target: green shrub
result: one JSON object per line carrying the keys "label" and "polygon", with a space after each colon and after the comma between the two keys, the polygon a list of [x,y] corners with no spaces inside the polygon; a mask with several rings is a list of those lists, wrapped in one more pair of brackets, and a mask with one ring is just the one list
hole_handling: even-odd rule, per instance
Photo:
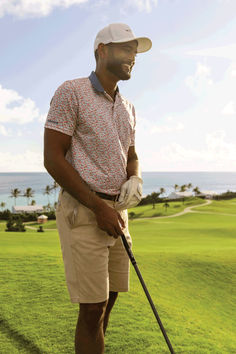
{"label": "green shrub", "polygon": [[211,199],[218,200],[227,200],[231,199],[236,198],[236,192],[228,191],[227,192],[217,195],[213,196],[213,198]]}
{"label": "green shrub", "polygon": [[21,217],[19,216],[11,216],[8,221],[6,225],[7,227],[6,232],[25,232],[26,230]]}

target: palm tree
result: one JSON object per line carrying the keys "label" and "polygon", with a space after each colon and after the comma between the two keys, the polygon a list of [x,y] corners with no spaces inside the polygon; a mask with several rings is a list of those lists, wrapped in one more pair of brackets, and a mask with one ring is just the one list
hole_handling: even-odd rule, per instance
{"label": "palm tree", "polygon": [[30,205],[32,205],[32,206],[36,204],[36,201],[34,200],[32,200]]}
{"label": "palm tree", "polygon": [[50,204],[49,201],[49,196],[51,193],[51,188],[48,184],[45,189],[43,194],[46,195],[47,195],[48,203],[49,204]]}
{"label": "palm tree", "polygon": [[54,190],[54,202],[56,202],[56,194],[58,187],[59,189],[59,185],[54,179],[54,182],[52,186],[51,185],[51,190]]}
{"label": "palm tree", "polygon": [[180,192],[185,192],[187,188],[187,184],[186,186],[185,184],[180,187]]}
{"label": "palm tree", "polygon": [[155,204],[159,201],[159,197],[160,193],[153,192],[152,194],[151,192],[150,198],[151,196],[151,201],[153,205],[153,209],[155,209]]}
{"label": "palm tree", "polygon": [[[186,186],[185,184],[180,187],[180,192],[185,192],[187,189],[187,184]],[[184,204],[185,199],[184,195],[182,198],[183,204]]]}
{"label": "palm tree", "polygon": [[1,202],[0,207],[2,208],[2,212],[4,208],[5,208],[6,204],[5,202]]}
{"label": "palm tree", "polygon": [[43,206],[44,211],[46,212],[50,212],[52,209],[52,207],[50,203],[49,203],[45,206]]}
{"label": "palm tree", "polygon": [[166,192],[165,188],[160,188],[160,195],[164,194]]}
{"label": "palm tree", "polygon": [[23,196],[27,198],[27,205],[29,205],[29,199],[34,197],[34,190],[33,192],[32,187],[31,189],[30,187],[26,189]]}
{"label": "palm tree", "polygon": [[176,192],[179,188],[179,185],[177,184],[176,185],[175,183],[174,188]]}
{"label": "palm tree", "polygon": [[193,191],[195,194],[195,196],[201,193],[199,189],[200,188],[196,186],[193,190]]}
{"label": "palm tree", "polygon": [[11,193],[10,197],[14,198],[15,202],[15,206],[16,204],[16,198],[20,195],[21,191],[17,188],[11,190]]}
{"label": "palm tree", "polygon": [[193,186],[190,182],[187,186],[188,190],[189,189],[193,188]]}
{"label": "palm tree", "polygon": [[165,206],[165,210],[167,213],[167,208],[170,207],[170,206],[166,200],[163,206],[164,208]]}

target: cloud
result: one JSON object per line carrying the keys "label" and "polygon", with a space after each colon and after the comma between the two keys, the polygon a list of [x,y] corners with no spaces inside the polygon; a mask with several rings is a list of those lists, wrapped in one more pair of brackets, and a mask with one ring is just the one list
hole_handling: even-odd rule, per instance
{"label": "cloud", "polygon": [[[223,162],[224,160],[229,161],[235,162],[236,150],[236,145],[232,143],[229,143],[225,141],[226,135],[225,131],[221,130],[206,135],[206,143],[207,147],[206,156],[205,158],[209,161],[210,160],[217,161],[221,161]],[[204,155],[202,155],[203,159]]]}
{"label": "cloud", "polygon": [[223,109],[221,113],[224,115],[235,115],[236,113],[235,107],[235,103],[232,101],[231,101],[227,103]]}
{"label": "cloud", "polygon": [[8,153],[10,152],[2,153],[0,151],[0,172],[36,172],[45,171],[45,170],[43,166],[43,155],[42,153],[34,152],[30,150],[28,150],[23,153]]}
{"label": "cloud", "polygon": [[150,13],[152,10],[152,8],[157,6],[158,2],[158,0],[125,0],[124,2],[124,6],[122,10],[122,11],[126,13],[128,9],[129,8],[133,8],[138,9],[139,12],[145,12]]}
{"label": "cloud", "polygon": [[[185,130],[184,129],[184,124],[181,122],[176,122],[176,119],[174,115],[172,116],[168,116],[164,119],[168,122],[168,124],[158,125],[156,125],[151,121],[147,119],[137,110],[136,109],[136,114],[138,123],[137,126],[137,131],[136,129],[137,134],[140,138],[140,141],[143,140],[143,134],[150,138],[150,134],[152,135],[160,133],[168,133]],[[175,122],[175,124],[172,123]]]}
{"label": "cloud", "polygon": [[45,123],[47,117],[47,113],[45,114],[43,114],[39,116],[38,121],[44,123]]}
{"label": "cloud", "polygon": [[0,95],[1,99],[0,104],[0,122],[5,123],[10,123],[23,124],[28,123],[32,121],[37,118],[40,119],[41,115],[40,116],[39,110],[36,106],[35,102],[29,98],[24,98],[15,91],[10,89],[5,89],[0,84]]}
{"label": "cloud", "polygon": [[199,62],[198,61],[196,71],[194,75],[187,76],[185,80],[185,84],[197,95],[202,94],[210,87],[212,86],[213,82],[211,78],[211,68],[208,66]]}
{"label": "cloud", "polygon": [[17,136],[20,137],[24,136],[23,135],[23,134],[22,130],[18,130],[17,132]]}
{"label": "cloud", "polygon": [[233,62],[230,69],[230,72],[233,77],[236,77],[236,62]]}
{"label": "cloud", "polygon": [[206,56],[215,57],[219,57],[228,59],[232,60],[236,60],[236,44],[229,44],[231,45],[203,49],[188,51],[185,53],[186,55],[197,56],[201,56],[208,57]]}
{"label": "cloud", "polygon": [[0,17],[3,17],[5,15],[13,15],[19,18],[38,17],[44,17],[50,14],[55,7],[67,8],[73,5],[78,5],[86,2],[89,0],[35,0],[31,1],[27,0],[1,0],[0,5]]}
{"label": "cloud", "polygon": [[8,130],[2,125],[0,125],[0,135],[5,136],[10,136],[11,134],[10,130]]}
{"label": "cloud", "polygon": [[152,128],[150,128],[150,132],[151,134],[160,133],[167,133],[171,132],[180,131],[184,129],[184,125],[183,124],[179,122],[174,126],[167,125],[157,126],[152,126]]}
{"label": "cloud", "polygon": [[166,170],[170,171],[179,170],[194,171],[198,170],[215,171],[213,170],[230,171],[233,167],[236,171],[235,161],[236,151],[236,144],[232,143],[226,141],[226,135],[225,131],[219,130],[206,135],[205,140],[205,146],[200,149],[187,148],[177,143],[173,142],[168,145],[162,147],[157,151],[149,156],[145,156],[145,162],[146,166],[142,166],[144,170]]}

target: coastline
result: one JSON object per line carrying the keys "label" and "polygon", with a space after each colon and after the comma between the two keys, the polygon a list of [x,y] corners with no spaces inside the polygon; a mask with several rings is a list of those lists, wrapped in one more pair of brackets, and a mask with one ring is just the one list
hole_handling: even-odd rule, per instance
{"label": "coastline", "polygon": [[[213,191],[219,194],[229,191],[236,192],[236,172],[232,171],[227,172],[219,171],[214,172],[198,171],[193,172],[191,171],[179,171],[175,172],[169,171],[166,172],[162,171],[158,172],[152,171],[143,171],[142,174],[144,183],[143,184],[143,197],[154,192],[158,192],[162,187],[166,191],[165,196],[174,191],[174,184],[182,185],[191,183],[193,187],[199,187],[200,191],[204,190]],[[52,186],[53,182],[54,182],[51,176],[46,172],[0,172],[0,203],[2,202],[6,203],[6,208],[11,209],[14,204],[14,198],[10,198],[11,189],[17,188],[23,191],[27,188],[31,188],[35,191],[33,199],[35,200],[37,205],[47,205],[48,201],[52,204],[58,199],[59,188],[56,193],[53,192],[49,197],[43,194],[45,187],[48,185]],[[18,197],[16,203],[19,206],[27,205],[27,199],[24,197]]]}

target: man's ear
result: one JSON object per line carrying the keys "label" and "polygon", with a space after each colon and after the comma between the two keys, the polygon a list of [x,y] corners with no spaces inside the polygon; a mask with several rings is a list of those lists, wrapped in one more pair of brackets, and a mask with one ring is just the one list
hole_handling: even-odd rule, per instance
{"label": "man's ear", "polygon": [[107,49],[105,45],[102,43],[99,44],[97,49],[99,57],[103,59],[105,58],[107,53]]}

